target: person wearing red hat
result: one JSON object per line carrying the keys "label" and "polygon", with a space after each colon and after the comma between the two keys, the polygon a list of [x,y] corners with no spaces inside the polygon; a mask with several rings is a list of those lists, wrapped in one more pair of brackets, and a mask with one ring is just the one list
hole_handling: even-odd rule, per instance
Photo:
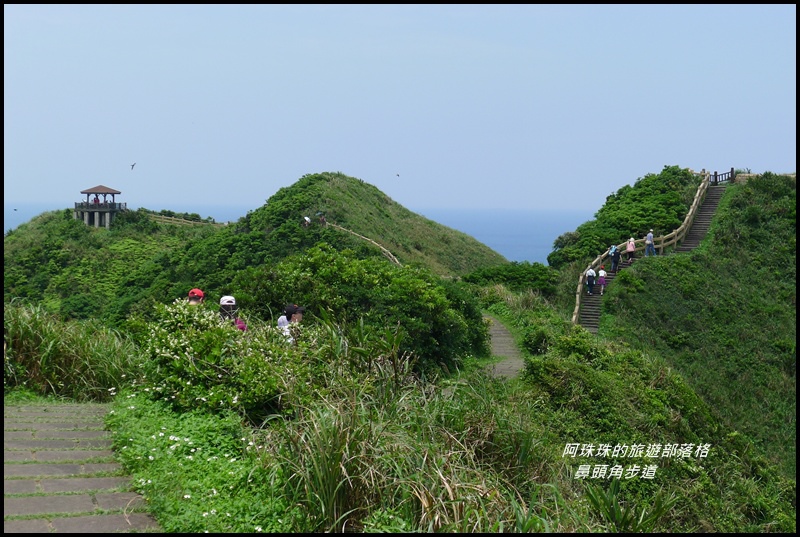
{"label": "person wearing red hat", "polygon": [[202,303],[204,299],[204,292],[198,288],[194,288],[189,291],[188,296],[188,303],[191,305],[196,305]]}

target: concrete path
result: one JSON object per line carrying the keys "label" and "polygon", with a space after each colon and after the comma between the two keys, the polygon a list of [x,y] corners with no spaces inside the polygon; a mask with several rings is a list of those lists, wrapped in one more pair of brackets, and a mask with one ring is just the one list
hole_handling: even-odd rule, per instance
{"label": "concrete path", "polygon": [[510,378],[517,376],[524,367],[524,363],[522,354],[508,329],[497,319],[488,315],[484,315],[489,322],[489,329],[491,340],[492,355],[505,358],[498,363],[491,365],[494,376]]}
{"label": "concrete path", "polygon": [[123,475],[122,467],[114,460],[109,433],[104,430],[103,418],[110,408],[106,405],[83,404],[23,405],[4,405],[4,533],[122,533],[159,532],[159,526],[146,510],[143,499],[131,491],[131,477]]}
{"label": "concrete path", "polygon": [[[109,433],[104,430],[103,418],[110,406],[98,404],[74,404],[28,405],[4,405],[4,533],[127,533],[160,532],[158,524],[146,511],[146,505],[138,494],[131,492],[131,477],[123,475],[122,467],[114,460]],[[505,358],[491,367],[494,376],[510,378],[517,376],[524,367],[522,356],[511,334],[499,320],[489,316],[492,355]]]}

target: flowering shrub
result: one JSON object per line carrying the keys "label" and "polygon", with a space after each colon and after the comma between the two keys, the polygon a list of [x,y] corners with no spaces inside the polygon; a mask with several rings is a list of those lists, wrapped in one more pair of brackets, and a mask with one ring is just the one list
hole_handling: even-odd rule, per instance
{"label": "flowering shrub", "polygon": [[145,339],[141,342],[144,359],[138,384],[153,396],[169,403],[177,410],[184,411],[199,408],[205,408],[216,411],[233,410],[252,419],[262,419],[271,414],[291,411],[292,403],[298,398],[297,388],[307,384],[308,368],[302,359],[305,347],[289,345],[283,335],[274,327],[252,323],[246,332],[239,331],[233,324],[221,319],[217,313],[203,306],[191,306],[184,300],[176,300],[173,304],[156,306],[155,320],[148,324]]}

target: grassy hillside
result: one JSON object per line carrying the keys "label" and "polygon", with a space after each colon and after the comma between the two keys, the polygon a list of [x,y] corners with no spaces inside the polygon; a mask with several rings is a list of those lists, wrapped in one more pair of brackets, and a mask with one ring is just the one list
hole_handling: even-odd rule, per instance
{"label": "grassy hillside", "polygon": [[[554,274],[530,270],[533,287],[524,286],[528,267],[487,264],[458,281],[432,275],[429,270],[394,266],[371,243],[320,225],[299,226],[301,216],[318,212],[371,238],[367,217],[344,215],[318,195],[337,175],[308,175],[224,232],[186,230],[156,257],[146,259],[136,233],[157,237],[161,229],[135,214],[116,231],[86,235],[83,226],[54,214],[56,235],[41,233],[27,244],[31,258],[18,246],[6,259],[6,393],[19,386],[81,397],[119,392],[109,424],[120,456],[164,529],[171,532],[333,531],[452,532],[796,532],[795,424],[795,180],[768,174],[728,189],[708,239],[694,252],[639,260],[609,287],[597,336],[569,322],[579,269],[615,236],[641,224],[672,230],[694,177],[672,166],[613,197],[592,222],[556,246],[563,266]],[[218,321],[215,310],[161,303],[115,334],[90,321],[67,322],[40,307],[9,300],[10,290],[59,289],[56,306],[99,268],[70,264],[71,252],[115,233],[114,247],[130,256],[126,288],[172,290],[198,280],[224,292],[233,281],[256,308],[284,293],[315,303],[318,314],[305,320],[292,347],[271,324],[254,317],[246,334]],[[510,327],[526,357],[525,374],[510,383],[489,377],[477,359],[480,339],[470,341],[482,308]],[[444,378],[414,369],[415,360],[432,356],[446,364]],[[47,260],[41,277],[14,258]],[[381,217],[374,200],[360,210]],[[398,258],[407,238],[394,238]],[[412,340],[421,357],[402,346]],[[405,229],[389,222],[380,229]]]}
{"label": "grassy hillside", "polygon": [[[238,291],[231,286],[236,275],[247,268],[272,266],[323,241],[338,250],[352,249],[360,258],[385,257],[376,243],[390,251],[404,265],[421,266],[441,276],[453,276],[507,262],[501,255],[469,236],[406,210],[368,183],[336,173],[306,175],[290,187],[280,189],[267,203],[228,226],[177,226],[156,222],[146,210],[120,214],[110,230],[91,228],[73,219],[70,210],[48,212],[6,234],[4,241],[4,299],[19,298],[30,299],[67,318],[101,317],[120,324],[132,313],[148,311],[154,303],[167,303],[196,286],[208,290],[216,297]],[[323,213],[329,221],[366,238],[319,224],[317,213]],[[312,225],[304,227],[301,223],[306,215],[313,217]],[[294,297],[282,297],[277,300],[291,301]]]}
{"label": "grassy hillside", "polygon": [[750,179],[746,184],[728,185],[706,241],[690,254],[665,256],[642,260],[618,276],[604,303],[600,334],[630,343],[630,347],[660,354],[678,371],[728,427],[746,434],[787,476],[796,476],[796,179],[769,173]]}
{"label": "grassy hillside", "polygon": [[312,217],[312,224],[306,231],[311,235],[331,243],[346,242],[363,246],[357,239],[341,236],[339,231],[320,228],[316,214],[322,213],[328,222],[337,224],[375,241],[387,249],[404,264],[418,264],[444,276],[461,275],[480,268],[508,262],[502,256],[470,236],[437,223],[410,211],[394,201],[374,186],[357,179],[338,173],[322,173],[305,176],[292,186],[281,189],[269,199],[265,206],[249,214],[244,222],[247,229],[261,229],[271,233],[288,223],[298,225],[304,215]]}

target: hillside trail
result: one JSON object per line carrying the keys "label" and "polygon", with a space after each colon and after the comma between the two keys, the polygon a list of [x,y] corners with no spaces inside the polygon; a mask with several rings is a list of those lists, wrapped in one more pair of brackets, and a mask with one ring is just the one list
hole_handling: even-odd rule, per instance
{"label": "hillside trail", "polygon": [[[110,434],[104,427],[103,416],[112,408],[106,404],[20,404],[4,406],[4,533],[151,533],[160,531],[158,523],[148,514],[146,505],[140,495],[130,492],[131,478],[125,475],[112,453]],[[489,323],[492,355],[503,359],[490,366],[492,375],[499,378],[517,377],[524,365],[522,355],[509,330],[495,317],[484,315]]]}
{"label": "hillside trail", "polygon": [[492,355],[503,359],[495,363],[490,366],[492,374],[496,377],[511,378],[515,377],[520,373],[524,366],[523,356],[509,330],[496,318],[485,313],[483,317],[489,321],[489,332],[491,340],[491,345]]}
{"label": "hillside trail", "polygon": [[4,533],[151,533],[160,531],[159,525],[148,512],[144,499],[132,490],[132,477],[126,474],[113,455],[111,435],[104,427],[104,417],[111,409],[110,404],[76,403],[4,404]]}

